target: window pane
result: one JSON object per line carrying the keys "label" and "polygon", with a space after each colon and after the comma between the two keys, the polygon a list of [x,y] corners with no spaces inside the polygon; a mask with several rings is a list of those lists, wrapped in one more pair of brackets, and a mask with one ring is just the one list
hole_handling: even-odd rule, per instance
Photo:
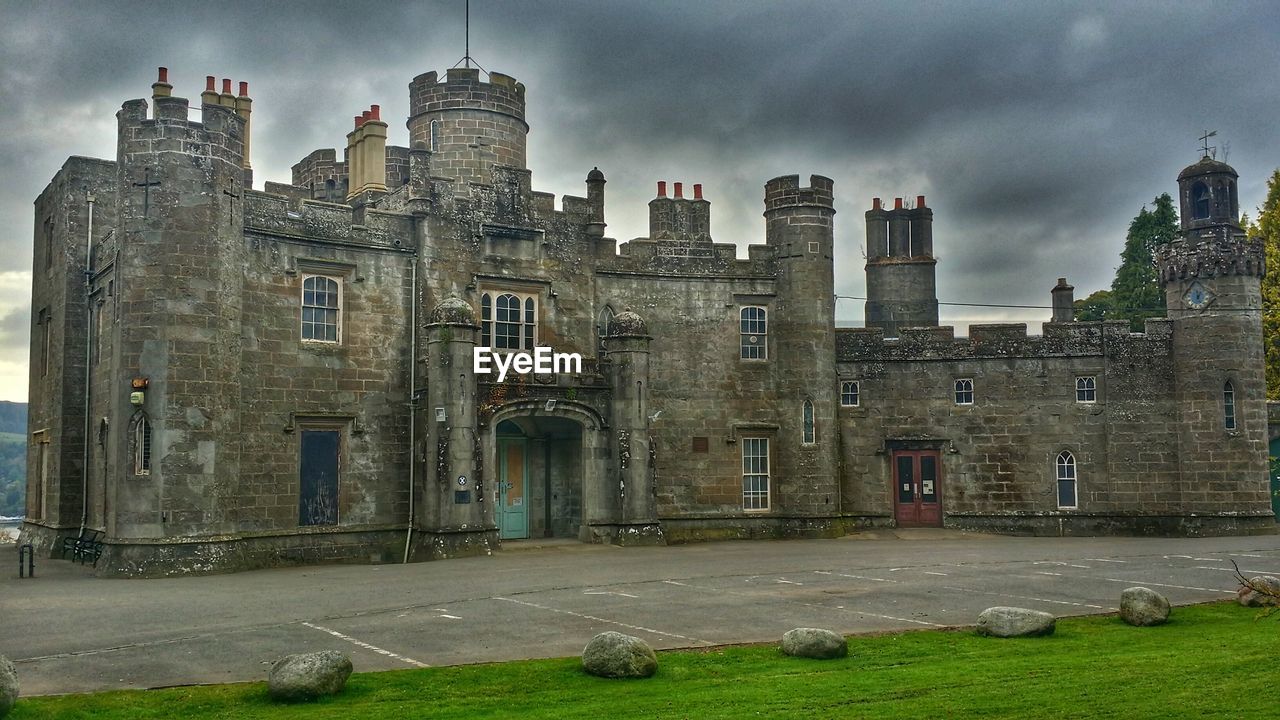
{"label": "window pane", "polygon": [[1058,482],[1058,501],[1059,507],[1066,508],[1073,508],[1077,506],[1076,497],[1075,480],[1064,480]]}
{"label": "window pane", "polygon": [[897,459],[897,485],[900,503],[914,503],[914,495],[913,460],[911,456],[899,456]]}

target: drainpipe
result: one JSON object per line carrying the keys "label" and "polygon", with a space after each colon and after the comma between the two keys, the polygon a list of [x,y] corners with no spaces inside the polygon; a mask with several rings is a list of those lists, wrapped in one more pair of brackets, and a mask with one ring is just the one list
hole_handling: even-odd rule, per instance
{"label": "drainpipe", "polygon": [[416,384],[416,326],[417,292],[416,276],[417,264],[417,252],[412,258],[411,281],[411,307],[409,389],[410,426],[409,431],[409,464],[408,477],[409,507],[405,546],[402,563],[408,564],[415,512],[415,475],[414,470],[416,462],[414,457],[415,449],[416,407],[417,403]]}
{"label": "drainpipe", "polygon": [[92,273],[91,263],[94,210],[96,199],[92,193],[85,193],[88,207],[86,258],[84,274],[85,284],[85,361],[83,399],[84,413],[82,472],[82,515],[80,525],[79,536],[84,537],[88,516],[88,504],[87,489],[89,472],[91,419],[90,394],[92,348],[93,344]]}

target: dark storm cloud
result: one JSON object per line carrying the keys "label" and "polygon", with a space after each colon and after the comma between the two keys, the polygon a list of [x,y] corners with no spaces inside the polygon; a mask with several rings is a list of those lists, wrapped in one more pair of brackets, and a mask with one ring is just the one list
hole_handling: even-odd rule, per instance
{"label": "dark storm cloud", "polygon": [[[1207,126],[1232,143],[1230,161],[1242,173],[1242,204],[1250,210],[1263,199],[1263,180],[1280,162],[1280,94],[1274,71],[1280,64],[1280,12],[1273,3],[937,4],[815,2],[473,2],[472,54],[487,68],[513,74],[528,86],[531,166],[538,189],[581,195],[586,171],[597,164],[607,174],[609,233],[624,240],[643,234],[655,179],[703,182],[713,203],[712,231],[720,242],[761,242],[761,185],[773,175],[820,173],[837,181],[837,290],[862,295],[862,215],[872,197],[927,195],[934,210],[941,300],[1046,304],[1055,277],[1067,274],[1082,295],[1109,283],[1128,222],[1156,194],[1173,191],[1177,170],[1195,160],[1196,135]],[[315,148],[341,146],[352,114],[377,101],[390,118],[407,114],[406,83],[419,72],[445,69],[462,57],[461,0],[399,4],[299,3],[3,3],[0,42],[0,220],[0,271],[30,268],[30,203],[68,154],[113,155],[114,112],[126,98],[145,96],[156,65],[170,66],[177,94],[197,98],[204,74],[250,80],[255,100],[253,158],[257,180],[288,181],[290,165]],[[963,308],[948,313],[954,320],[1048,315]],[[861,319],[861,302],[841,302],[841,319]],[[393,121],[391,143],[406,143],[404,127]]]}

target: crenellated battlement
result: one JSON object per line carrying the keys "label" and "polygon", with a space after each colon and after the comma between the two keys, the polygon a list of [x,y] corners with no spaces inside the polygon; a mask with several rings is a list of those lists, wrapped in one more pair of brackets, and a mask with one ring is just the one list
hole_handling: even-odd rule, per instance
{"label": "crenellated battlement", "polygon": [[837,362],[894,362],[947,360],[1015,358],[1080,357],[1113,355],[1133,346],[1168,350],[1172,337],[1172,320],[1162,319],[1147,319],[1144,333],[1130,333],[1127,321],[1073,322],[1044,323],[1042,336],[1028,335],[1026,323],[970,324],[968,337],[956,337],[952,326],[900,328],[897,338],[886,338],[883,327],[839,328],[836,332]]}
{"label": "crenellated battlement", "polygon": [[329,241],[398,250],[413,238],[413,224],[411,215],[366,208],[356,210],[345,204],[325,202],[254,191],[245,193],[244,231],[301,239]]}
{"label": "crenellated battlement", "polygon": [[488,111],[508,116],[523,122],[525,118],[525,86],[506,74],[488,72],[489,82],[480,81],[480,70],[473,68],[451,68],[446,73],[446,78],[442,82],[434,70],[415,77],[410,84],[410,125],[416,116],[429,113],[462,108]]}
{"label": "crenellated battlement", "polygon": [[834,210],[834,202],[833,179],[818,175],[810,175],[810,186],[801,187],[799,175],[789,175],[773,178],[765,184],[765,212],[790,207],[820,207]]}
{"label": "crenellated battlement", "polygon": [[1264,246],[1261,238],[1247,238],[1241,234],[1228,237],[1212,236],[1208,238],[1180,239],[1156,248],[1154,255],[1154,261],[1162,288],[1174,280],[1227,276],[1231,275],[1262,278],[1266,271]]}
{"label": "crenellated battlement", "polygon": [[128,159],[136,154],[171,152],[218,159],[243,167],[246,120],[233,109],[220,105],[201,105],[201,121],[189,121],[189,104],[186,98],[169,96],[155,98],[154,117],[148,117],[148,103],[144,98],[126,101],[117,113],[121,159]]}

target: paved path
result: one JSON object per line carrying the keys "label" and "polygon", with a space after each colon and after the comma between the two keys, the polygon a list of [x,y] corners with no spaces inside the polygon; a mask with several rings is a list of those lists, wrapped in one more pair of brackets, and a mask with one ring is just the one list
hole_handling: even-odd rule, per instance
{"label": "paved path", "polygon": [[36,580],[17,580],[12,545],[0,551],[6,571],[0,583],[0,653],[16,661],[24,695],[263,679],[271,663],[286,653],[332,648],[347,651],[360,671],[577,654],[592,634],[612,629],[640,636],[659,649],[772,640],[796,626],[820,626],[847,633],[972,624],[980,610],[993,605],[1016,605],[1067,615],[1114,611],[1122,588],[1140,584],[1157,589],[1177,605],[1233,597],[1232,558],[1249,574],[1280,574],[1280,536],[1195,539],[1113,538],[1016,538],[925,530],[872,533],[831,540],[728,542],[652,548],[628,548],[570,543],[510,547],[495,556],[403,565],[310,567],[158,580],[95,579],[87,569],[63,561],[40,560]]}

